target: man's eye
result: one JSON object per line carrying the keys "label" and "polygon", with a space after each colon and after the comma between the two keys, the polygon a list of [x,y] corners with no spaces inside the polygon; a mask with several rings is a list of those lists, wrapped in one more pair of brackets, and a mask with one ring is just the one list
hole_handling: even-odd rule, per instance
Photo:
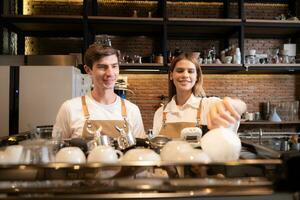
{"label": "man's eye", "polygon": [[104,69],[108,66],[104,65],[97,65],[97,68],[102,69]]}
{"label": "man's eye", "polygon": [[120,65],[114,65],[111,67],[116,68],[120,67],[118,66]]}

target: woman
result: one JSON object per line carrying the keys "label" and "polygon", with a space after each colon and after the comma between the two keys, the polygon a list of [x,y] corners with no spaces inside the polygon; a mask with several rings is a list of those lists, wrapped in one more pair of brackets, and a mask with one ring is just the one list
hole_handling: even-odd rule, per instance
{"label": "woman", "polygon": [[182,128],[193,127],[200,127],[204,133],[209,129],[220,127],[231,127],[236,132],[238,128],[240,116],[246,111],[246,105],[242,100],[226,97],[222,99],[215,97],[206,98],[202,85],[203,83],[203,75],[200,66],[195,58],[191,54],[183,53],[177,57],[172,61],[169,73],[169,97],[172,97],[171,101],[166,105],[161,107],[155,112],[153,126],[153,135],[165,135],[173,138],[180,137]]}

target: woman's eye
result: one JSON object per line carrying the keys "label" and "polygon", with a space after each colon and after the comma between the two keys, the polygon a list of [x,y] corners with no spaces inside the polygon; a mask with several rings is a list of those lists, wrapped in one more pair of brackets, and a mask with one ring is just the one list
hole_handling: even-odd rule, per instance
{"label": "woman's eye", "polygon": [[188,73],[194,73],[196,71],[194,69],[190,69],[189,68]]}
{"label": "woman's eye", "polygon": [[184,71],[183,69],[179,68],[178,69],[177,67],[176,72],[180,73]]}

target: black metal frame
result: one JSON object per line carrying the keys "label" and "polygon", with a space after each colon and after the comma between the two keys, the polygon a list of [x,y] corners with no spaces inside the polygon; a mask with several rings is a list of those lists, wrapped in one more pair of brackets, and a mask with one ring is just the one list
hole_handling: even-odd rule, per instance
{"label": "black metal frame", "polygon": [[[157,47],[159,51],[163,53],[164,58],[164,66],[167,70],[167,49],[168,39],[174,37],[181,38],[186,37],[190,39],[195,39],[204,38],[209,39],[213,38],[224,42],[224,49],[229,46],[228,38],[233,36],[238,38],[239,45],[241,50],[242,63],[244,63],[244,41],[248,31],[254,28],[257,34],[261,32],[260,37],[264,35],[262,30],[285,30],[289,38],[295,39],[300,32],[300,24],[288,23],[284,23],[262,22],[258,20],[255,22],[250,22],[246,20],[244,4],[250,0],[237,0],[238,8],[239,22],[232,22],[224,20],[229,14],[230,0],[217,0],[224,3],[223,14],[224,18],[216,21],[201,19],[195,21],[190,19],[184,20],[180,20],[168,18],[167,4],[167,0],[157,0],[157,14],[162,18],[155,18],[159,20],[143,18],[136,19],[123,17],[104,17],[98,16],[98,11],[97,0],[83,0],[83,16],[1,16],[1,22],[8,30],[18,33],[18,54],[24,54],[24,40],[26,35],[37,36],[63,36],[83,37],[83,44],[82,52],[84,52],[88,46],[94,42],[96,33],[100,31],[105,33],[125,35],[131,35],[148,34],[160,38],[160,46]],[[30,26],[37,24],[38,28],[45,24],[45,18],[48,25],[65,26],[65,30],[55,31],[50,31],[42,28],[34,31],[30,30]],[[289,3],[289,7],[294,14],[299,11],[294,0],[285,0]],[[16,0],[18,6],[17,10],[19,15],[22,13],[23,0]],[[223,71],[233,72],[228,66],[225,66]],[[277,69],[270,67],[266,67],[266,69],[273,70],[276,74]],[[294,72],[299,72],[298,67],[292,67]],[[279,37],[288,37],[284,33]],[[134,29],[131,33],[129,28]],[[202,30],[209,30],[203,33]],[[275,0],[269,2],[279,2]],[[73,29],[74,25],[77,31]],[[172,33],[173,27],[175,31]],[[226,31],[222,33],[222,29]],[[219,28],[221,31],[217,32]]]}
{"label": "black metal frame", "polygon": [[9,99],[9,135],[12,135],[20,133],[19,132],[19,66],[10,66],[10,72]]}

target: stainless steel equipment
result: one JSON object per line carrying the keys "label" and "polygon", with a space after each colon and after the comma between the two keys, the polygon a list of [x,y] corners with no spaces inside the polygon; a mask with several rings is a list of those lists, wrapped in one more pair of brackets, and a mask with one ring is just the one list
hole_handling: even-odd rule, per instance
{"label": "stainless steel equipment", "polygon": [[[192,163],[157,162],[149,161],[122,162],[115,164],[110,164],[92,163],[81,165],[66,164],[62,163],[19,165],[0,165],[0,197],[7,195],[17,198],[54,198],[90,199],[94,198],[101,199],[118,199],[123,198],[127,199],[138,198],[197,198],[195,197],[228,198],[239,197],[239,199],[250,196],[263,199],[273,199],[273,195],[277,195],[277,191],[286,189],[293,184],[297,187],[291,178],[299,176],[296,169],[299,168],[299,164],[291,167],[289,164],[295,165],[296,161],[283,158],[280,152],[254,142],[248,141],[243,141],[241,155],[239,160],[230,162],[214,163],[207,164],[194,162]],[[104,174],[114,172],[111,176],[103,176]],[[285,196],[292,199],[292,195]],[[165,172],[165,174],[156,172]],[[291,169],[295,171],[287,171]]]}

